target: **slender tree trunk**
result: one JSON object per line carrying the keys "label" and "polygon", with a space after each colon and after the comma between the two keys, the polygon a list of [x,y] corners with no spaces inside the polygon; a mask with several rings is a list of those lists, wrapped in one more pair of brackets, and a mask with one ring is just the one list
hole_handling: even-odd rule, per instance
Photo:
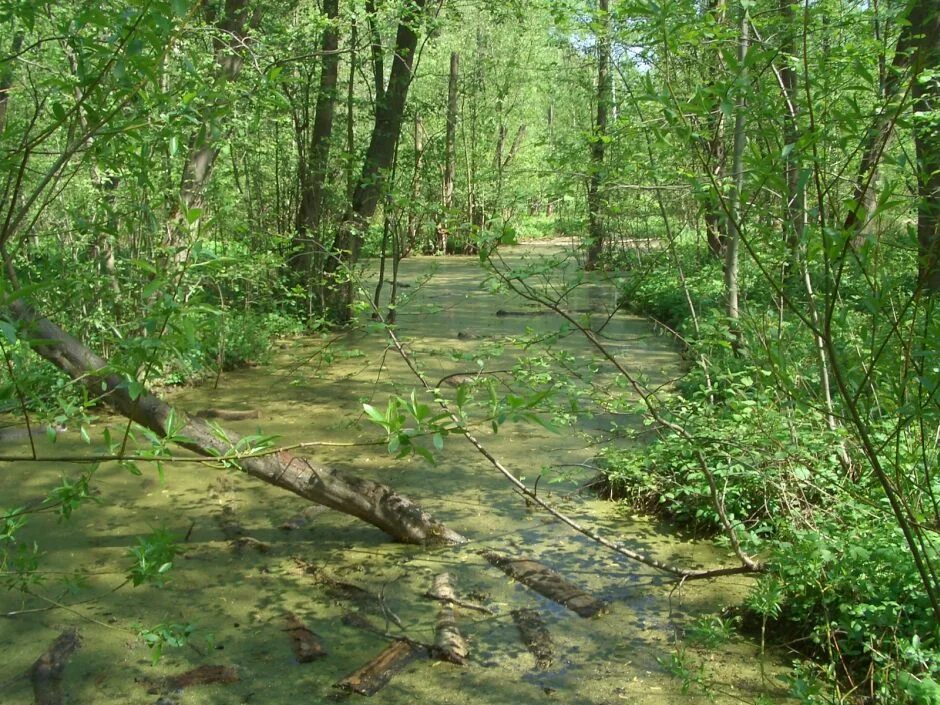
{"label": "slender tree trunk", "polygon": [[355,188],[355,98],[355,78],[358,65],[357,43],[358,39],[358,24],[353,17],[349,46],[349,74],[347,82],[346,111],[346,183],[347,199],[351,201]]}
{"label": "slender tree trunk", "polygon": [[323,12],[328,24],[321,37],[322,63],[312,133],[307,154],[309,162],[306,166],[307,179],[303,181],[300,197],[300,209],[295,244],[298,252],[293,261],[294,269],[299,273],[310,276],[313,261],[322,247],[319,243],[319,230],[322,218],[324,188],[327,174],[335,109],[339,59],[338,51],[338,0],[323,0]]}
{"label": "slender tree trunk", "polygon": [[[0,137],[2,137],[6,123],[6,115],[8,103],[9,92],[12,86],[14,60],[5,63],[7,64],[0,69]],[[11,43],[10,51],[10,55],[15,55],[21,50],[24,38],[24,32],[18,31],[14,36]]]}
{"label": "slender tree trunk", "polygon": [[585,264],[585,270],[593,270],[598,266],[600,257],[603,251],[606,238],[604,221],[605,199],[603,194],[608,116],[612,92],[610,65],[611,50],[609,0],[598,0],[598,42],[597,106],[596,121],[591,143],[591,172],[589,177],[587,194],[589,242]]}
{"label": "slender tree trunk", "polygon": [[920,37],[918,51],[917,72],[913,77],[912,95],[914,100],[914,134],[918,176],[918,218],[917,225],[919,256],[919,280],[925,292],[932,295],[940,294],[940,121],[937,117],[940,113],[940,7],[934,2],[919,0],[916,10],[911,13],[911,34]]}
{"label": "slender tree trunk", "polygon": [[[709,119],[710,135],[707,146],[709,177],[716,184],[724,183],[726,154],[725,141],[725,116],[717,100]],[[712,194],[705,205],[704,216],[708,248],[716,258],[724,259],[727,240],[727,220],[717,194]],[[726,20],[726,0],[710,0],[708,13],[717,27],[723,26]],[[722,51],[714,51],[714,77],[723,76],[726,70],[725,61]],[[715,79],[709,79],[709,86],[715,86]]]}
{"label": "slender tree trunk", "polygon": [[438,245],[441,252],[446,254],[449,229],[448,223],[453,205],[453,200],[456,165],[456,132],[458,116],[458,96],[459,56],[458,52],[451,52],[450,64],[445,142],[445,163],[442,194],[442,220],[438,225]]}
{"label": "slender tree trunk", "polygon": [[408,222],[407,227],[409,248],[416,248],[418,240],[420,219],[418,215],[418,201],[421,191],[421,169],[424,148],[423,135],[423,126],[419,115],[415,115],[413,135],[414,155],[414,160],[412,177],[411,200],[408,209]]}
{"label": "slender tree trunk", "polygon": [[416,26],[428,0],[417,0],[407,5],[398,27],[394,60],[384,99],[376,105],[375,121],[369,146],[366,153],[361,174],[356,186],[350,206],[339,231],[327,269],[329,274],[336,278],[330,304],[332,314],[338,322],[344,323],[350,321],[353,287],[347,270],[358,261],[364,233],[384,191],[386,174],[392,163],[403,120],[406,101],[412,78],[412,67],[418,39]]}
{"label": "slender tree trunk", "polygon": [[[733,144],[732,175],[733,179],[729,202],[728,240],[725,261],[725,285],[727,301],[727,313],[736,350],[740,343],[738,286],[741,204],[744,181],[744,153],[746,144],[745,123],[745,112],[747,108],[745,93],[739,86],[736,102]],[[742,10],[737,60],[742,86],[747,75],[746,63],[749,41],[749,23],[747,12]]]}
{"label": "slender tree trunk", "polygon": [[378,26],[375,4],[375,0],[366,0],[365,6],[370,37],[370,46],[373,74],[374,98],[377,112],[379,105],[383,103],[385,99],[384,56],[384,51],[381,33]]}
{"label": "slender tree trunk", "polygon": [[[108,363],[55,324],[37,314],[21,299],[0,301],[3,313],[23,326],[24,338],[36,353],[90,389],[118,412],[162,438],[172,435],[178,445],[208,458],[232,454],[239,441],[238,435],[225,430],[224,438],[206,421],[175,410],[160,399],[144,390],[132,397],[125,377],[109,371]],[[360,478],[342,476],[336,471],[316,466],[308,460],[283,453],[255,456],[232,461],[250,475],[315,502],[352,515],[376,526],[400,541],[411,543],[461,543],[465,539],[428,515],[407,498],[380,484]]]}
{"label": "slender tree trunk", "polygon": [[[219,152],[218,140],[218,115],[224,107],[223,102],[217,101],[206,109],[203,122],[190,142],[188,155],[181,178],[178,204],[168,223],[166,243],[168,247],[179,251],[171,258],[175,261],[181,260],[187,211],[201,207],[203,190],[210,176]],[[222,84],[236,79],[243,65],[244,45],[249,31],[260,23],[261,15],[260,8],[251,9],[251,0],[225,0],[222,18],[215,18],[210,9],[210,20],[214,20],[221,36],[215,43],[214,49],[218,66],[217,79]]]}
{"label": "slender tree trunk", "polygon": [[786,189],[784,208],[784,234],[787,256],[784,266],[784,280],[785,282],[797,261],[806,223],[805,193],[800,184],[799,119],[797,74],[793,66],[793,59],[795,55],[795,31],[796,27],[793,9],[789,0],[780,0],[779,5],[781,14],[782,30],[781,52],[783,59],[780,71],[780,77],[785,105],[784,110],[783,139],[787,150],[784,162]]}

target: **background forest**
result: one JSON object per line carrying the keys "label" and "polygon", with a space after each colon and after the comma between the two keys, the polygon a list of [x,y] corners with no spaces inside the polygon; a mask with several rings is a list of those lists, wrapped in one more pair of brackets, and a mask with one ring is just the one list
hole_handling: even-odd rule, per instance
{"label": "background forest", "polygon": [[[0,1],[0,338],[3,423],[79,427],[102,402],[165,438],[227,454],[235,444],[193,437],[147,390],[214,379],[226,370],[267,361],[274,339],[362,323],[381,299],[360,282],[361,263],[382,256],[380,283],[397,296],[397,262],[416,254],[479,256],[482,284],[514,290],[557,311],[562,304],[531,284],[536,273],[502,268],[498,253],[524,239],[562,237],[571,240],[581,279],[615,282],[624,309],[645,316],[681,349],[688,369],[676,385],[657,389],[620,366],[622,393],[603,400],[609,409],[639,408],[647,419],[643,444],[613,444],[597,451],[607,493],[725,542],[755,581],[746,609],[715,618],[794,649],[791,694],[803,702],[940,702],[940,325],[934,311],[940,290],[940,10],[931,0],[779,0],[552,1],[414,0],[42,2]],[[53,511],[66,518],[92,495],[93,469],[52,488],[45,503],[0,514],[0,580],[10,591],[35,591],[42,574],[41,550],[16,539],[32,513]],[[133,584],[158,582],[175,554],[159,536],[131,550]],[[393,436],[395,407],[370,415]],[[591,330],[570,315],[566,323],[603,347]],[[530,403],[551,405],[551,383]],[[394,324],[395,303],[380,310],[382,322]]]}

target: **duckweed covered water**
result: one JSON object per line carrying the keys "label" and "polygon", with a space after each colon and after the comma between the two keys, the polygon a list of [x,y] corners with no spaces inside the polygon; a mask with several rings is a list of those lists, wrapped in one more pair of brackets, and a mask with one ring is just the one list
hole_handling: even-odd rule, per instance
{"label": "duckweed covered water", "polygon": [[[65,627],[78,627],[84,642],[65,672],[68,703],[290,704],[322,702],[342,697],[332,685],[382,651],[390,639],[356,626],[356,614],[386,632],[431,644],[438,605],[422,595],[441,570],[455,574],[460,597],[490,607],[492,614],[459,609],[459,624],[471,647],[471,660],[463,667],[427,660],[415,661],[370,700],[379,703],[649,703],[753,701],[761,694],[778,701],[780,663],[740,638],[704,649],[675,640],[696,618],[741,600],[750,583],[744,576],[676,587],[660,574],[612,553],[527,506],[470,446],[451,436],[433,466],[420,459],[396,460],[387,454],[376,427],[363,421],[362,402],[383,408],[390,393],[407,394],[418,383],[378,331],[284,342],[270,365],[223,374],[217,390],[210,385],[171,392],[172,402],[189,411],[209,407],[258,409],[261,419],[224,423],[241,433],[277,434],[282,444],[329,443],[300,450],[320,463],[387,482],[472,540],[465,546],[430,550],[393,543],[375,528],[332,510],[309,509],[310,503],[240,474],[195,463],[166,463],[162,480],[151,466],[139,478],[113,464],[103,465],[97,478],[97,504],[84,506],[65,524],[43,516],[32,519],[25,537],[41,545],[48,580],[35,591],[68,608],[43,609],[52,603],[11,593],[0,595],[2,613],[20,612],[0,620],[4,657],[0,663],[0,701],[16,705],[33,702],[27,669]],[[453,373],[509,369],[520,355],[538,355],[506,341],[558,332],[557,316],[497,316],[495,311],[533,311],[522,299],[483,292],[476,258],[418,258],[403,261],[399,278],[415,286],[402,290],[411,300],[398,311],[398,331],[431,383]],[[733,564],[731,555],[711,543],[681,538],[667,527],[575,490],[593,475],[585,468],[603,437],[567,427],[557,435],[533,424],[505,424],[496,435],[482,427],[478,434],[496,455],[531,486],[541,474],[539,489],[579,520],[632,548],[689,568]],[[610,604],[608,613],[585,620],[510,580],[477,553],[484,548],[536,558]],[[680,362],[674,350],[642,321],[618,313],[603,330],[604,339],[627,366],[658,386],[678,375]],[[123,583],[134,539],[159,527],[188,538],[165,587],[115,588]],[[14,507],[38,500],[64,475],[76,475],[75,464],[50,461],[0,464],[1,504]],[[510,611],[525,608],[539,610],[555,643],[553,664],[540,671],[518,636]],[[168,650],[156,665],[136,631],[160,624],[195,624],[190,645]],[[581,337],[570,336],[548,342],[563,363],[546,363],[545,374],[575,378],[582,363],[598,356]],[[296,663],[283,619],[290,610],[320,637],[329,655],[312,663]],[[206,664],[234,666],[238,683],[194,686],[178,692],[163,687],[161,679]],[[611,310],[613,291],[595,284],[567,301],[571,309]],[[90,453],[76,433],[38,443],[44,457]],[[364,588],[359,597],[332,590],[304,570],[313,564],[340,582]],[[619,409],[582,422],[582,430],[637,421]],[[584,399],[617,379],[604,373],[585,383]],[[95,439],[109,423],[114,434],[124,429],[120,419],[103,419],[90,431]],[[80,571],[91,571],[84,584],[65,588],[61,579]],[[512,256],[517,265],[523,256],[559,251],[538,246]],[[250,544],[237,547],[239,533],[264,544]],[[4,454],[27,452],[28,446],[12,446]]]}

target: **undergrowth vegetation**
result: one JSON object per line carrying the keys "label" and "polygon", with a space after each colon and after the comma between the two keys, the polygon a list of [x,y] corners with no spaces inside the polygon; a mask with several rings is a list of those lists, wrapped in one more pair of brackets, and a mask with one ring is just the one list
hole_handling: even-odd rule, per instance
{"label": "undergrowth vegetation", "polygon": [[[895,519],[854,433],[841,422],[847,410],[837,402],[834,423],[829,423],[819,395],[804,391],[819,375],[810,332],[797,326],[779,326],[773,293],[755,277],[743,292],[749,303],[748,316],[742,319],[743,342],[735,352],[719,296],[720,265],[697,247],[680,246],[627,266],[620,284],[626,305],[670,328],[682,343],[689,369],[657,413],[684,429],[684,435],[659,427],[652,443],[642,448],[606,449],[599,459],[611,491],[619,497],[709,535],[723,536],[714,492],[747,552],[763,557],[766,567],[748,599],[749,624],[762,626],[768,639],[802,654],[791,677],[791,691],[805,702],[874,697],[882,701],[928,704],[940,702],[940,632],[902,528]],[[891,423],[897,385],[885,389],[872,386],[868,391],[881,405],[867,408],[868,430],[897,469],[896,480],[913,515],[925,522],[919,545],[932,566],[940,560],[935,521],[940,486],[928,467],[919,479],[916,474],[920,456],[916,430]],[[834,333],[843,348],[885,367],[899,362],[864,348],[880,336],[860,294],[849,285],[844,296],[851,304]],[[848,369],[850,377],[864,375],[859,369]]]}

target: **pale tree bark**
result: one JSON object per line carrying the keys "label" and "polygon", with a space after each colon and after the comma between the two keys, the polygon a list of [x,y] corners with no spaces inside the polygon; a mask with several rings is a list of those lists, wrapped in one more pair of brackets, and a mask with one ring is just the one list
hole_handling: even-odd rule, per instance
{"label": "pale tree bark", "polygon": [[[209,178],[220,150],[218,140],[220,127],[218,117],[224,105],[217,102],[206,109],[203,122],[191,140],[181,179],[178,204],[168,222],[166,243],[169,248],[176,251],[172,259],[178,262],[182,260],[184,254],[186,213],[202,206],[203,190]],[[221,83],[227,83],[238,77],[244,62],[244,48],[249,31],[258,26],[261,18],[260,8],[251,8],[251,0],[225,0],[223,14],[217,18],[211,10],[206,14],[219,30],[220,36],[214,41],[214,49],[217,66],[216,80]]]}
{"label": "pale tree bark", "polygon": [[442,219],[437,228],[439,249],[443,253],[447,252],[450,212],[453,206],[454,187],[456,168],[456,133],[458,114],[459,54],[453,51],[450,57],[445,142],[445,160],[442,190]]}
{"label": "pale tree bark", "polygon": [[399,23],[396,37],[395,54],[389,79],[382,101],[377,103],[373,130],[360,175],[349,207],[334,244],[332,255],[327,264],[327,274],[334,278],[330,301],[331,314],[339,322],[344,323],[350,321],[353,296],[353,286],[347,270],[358,261],[364,233],[384,191],[387,172],[392,164],[403,121],[405,106],[412,78],[412,70],[418,38],[417,25],[423,13],[427,0],[417,0],[407,4]]}
{"label": "pale tree bark", "polygon": [[728,199],[729,216],[727,249],[725,255],[725,285],[727,304],[726,310],[736,351],[740,344],[739,321],[740,317],[738,284],[742,194],[744,182],[744,153],[746,145],[745,114],[747,107],[745,93],[741,88],[745,83],[747,75],[746,63],[749,44],[749,22],[746,11],[742,11],[737,57],[738,67],[741,77],[735,104],[735,119],[733,139],[732,178],[731,190]]}
{"label": "pale tree bark", "polygon": [[589,240],[585,264],[585,270],[593,270],[598,266],[600,257],[603,251],[606,238],[606,230],[604,222],[605,211],[604,182],[606,143],[608,128],[608,117],[612,95],[612,81],[610,68],[611,50],[609,0],[598,0],[597,15],[598,26],[597,47],[597,107],[596,120],[591,142],[591,170],[587,188],[588,228]]}
{"label": "pale tree bark", "polygon": [[[228,430],[221,434],[206,421],[175,410],[156,396],[144,390],[137,397],[131,396],[126,379],[110,370],[106,361],[51,321],[38,315],[23,299],[0,301],[0,314],[18,324],[21,339],[42,357],[83,385],[119,413],[163,438],[169,437],[178,445],[206,458],[232,455],[240,437]],[[360,478],[346,476],[285,452],[232,460],[248,474],[312,501],[354,516],[379,528],[400,541],[419,544],[460,543],[465,539],[430,516],[408,499],[384,485]]]}
{"label": "pale tree bark", "polygon": [[797,259],[806,224],[805,192],[800,182],[799,124],[798,78],[792,62],[796,54],[795,45],[795,36],[796,24],[792,5],[789,0],[780,0],[779,5],[782,25],[780,50],[783,58],[779,72],[784,104],[783,137],[786,151],[784,163],[786,190],[783,207],[784,215],[784,236],[787,254],[783,279],[786,280]]}
{"label": "pale tree bark", "polygon": [[417,204],[421,191],[421,170],[424,152],[423,125],[419,115],[415,115],[413,129],[414,160],[411,187],[411,202],[408,209],[408,221],[407,225],[408,237],[407,249],[414,249],[417,245],[421,218],[419,218]]}
{"label": "pale tree bark", "polygon": [[338,0],[324,0],[322,10],[328,23],[321,38],[322,63],[312,131],[309,146],[305,153],[308,161],[302,172],[307,177],[302,181],[295,244],[296,253],[293,262],[294,270],[303,275],[310,275],[314,258],[322,248],[319,232],[323,214],[324,191],[329,159],[335,110],[339,60],[338,47]]}
{"label": "pale tree bark", "polygon": [[[707,165],[711,182],[717,184],[724,183],[726,154],[725,141],[725,116],[717,101],[709,117],[710,136],[706,145]],[[724,258],[727,241],[727,218],[723,210],[720,197],[712,193],[704,207],[704,219],[709,250],[718,258]],[[716,27],[721,27],[726,22],[726,0],[711,0],[707,11]],[[723,76],[726,70],[724,55],[720,49],[714,52],[713,77]],[[708,82],[710,86],[715,86],[715,81],[712,77]],[[710,61],[705,65],[713,66]]]}

